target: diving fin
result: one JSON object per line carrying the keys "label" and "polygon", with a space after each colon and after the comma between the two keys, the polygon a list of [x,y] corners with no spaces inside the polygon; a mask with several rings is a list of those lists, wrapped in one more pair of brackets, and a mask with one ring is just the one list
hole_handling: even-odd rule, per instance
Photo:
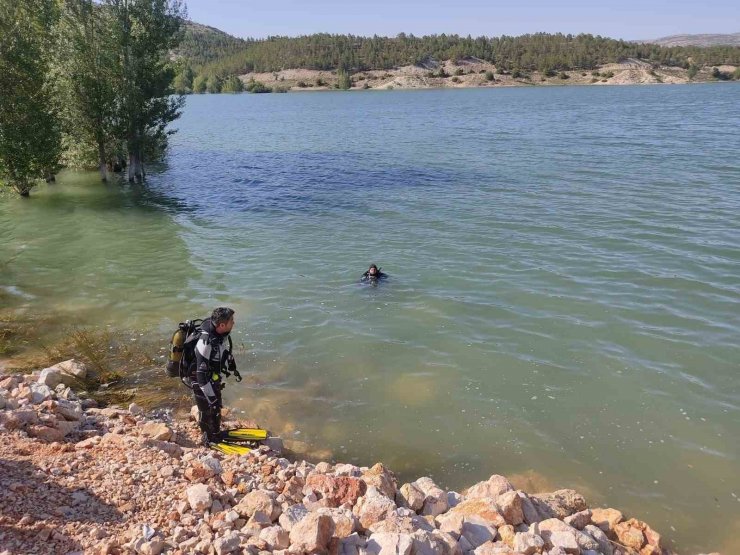
{"label": "diving fin", "polygon": [[250,452],[253,448],[246,445],[240,445],[231,443],[223,442],[210,442],[210,447],[227,455],[244,455]]}
{"label": "diving fin", "polygon": [[221,432],[221,439],[228,441],[262,441],[268,438],[269,434],[267,430],[256,428],[236,428],[238,429],[225,430]]}

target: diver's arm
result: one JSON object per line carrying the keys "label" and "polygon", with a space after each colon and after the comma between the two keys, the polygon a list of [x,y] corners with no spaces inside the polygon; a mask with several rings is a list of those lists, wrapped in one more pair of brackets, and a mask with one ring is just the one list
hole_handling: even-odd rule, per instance
{"label": "diver's arm", "polygon": [[196,373],[196,378],[201,390],[210,404],[215,405],[218,400],[210,379],[210,370],[209,366],[211,351],[211,346],[207,334],[203,334],[196,345],[195,351],[197,368]]}

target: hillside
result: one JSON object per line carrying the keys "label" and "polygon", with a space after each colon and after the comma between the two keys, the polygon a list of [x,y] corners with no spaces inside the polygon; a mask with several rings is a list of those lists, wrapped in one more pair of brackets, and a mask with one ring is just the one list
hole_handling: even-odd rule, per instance
{"label": "hillside", "polygon": [[175,59],[187,61],[190,65],[196,67],[233,54],[243,49],[247,41],[232,36],[216,28],[190,21],[184,25],[184,36],[179,48],[172,54]]}
{"label": "hillside", "polygon": [[731,34],[689,34],[673,35],[643,42],[645,42],[667,47],[697,46],[700,47],[726,46],[740,46],[740,33],[733,33]]}

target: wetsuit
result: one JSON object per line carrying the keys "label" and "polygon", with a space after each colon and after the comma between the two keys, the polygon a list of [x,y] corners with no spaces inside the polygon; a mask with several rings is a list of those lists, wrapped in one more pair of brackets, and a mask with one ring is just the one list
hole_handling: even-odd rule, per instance
{"label": "wetsuit", "polygon": [[240,380],[231,349],[231,342],[228,334],[220,335],[215,331],[215,326],[210,318],[203,321],[201,335],[195,347],[196,363],[196,380],[193,386],[195,401],[199,409],[199,426],[206,436],[205,441],[219,441],[219,436],[221,421],[222,397],[221,392],[223,385],[222,375],[227,375],[232,371]]}
{"label": "wetsuit", "polygon": [[378,281],[387,277],[388,275],[378,270],[375,275],[371,275],[367,270],[361,277],[361,282],[369,282]]}

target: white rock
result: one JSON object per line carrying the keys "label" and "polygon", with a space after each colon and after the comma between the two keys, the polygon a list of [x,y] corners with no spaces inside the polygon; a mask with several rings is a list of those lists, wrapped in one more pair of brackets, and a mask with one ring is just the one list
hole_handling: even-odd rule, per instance
{"label": "white rock", "polygon": [[473,549],[489,541],[493,541],[497,534],[497,528],[490,526],[485,520],[472,516],[466,517],[462,527],[461,536],[468,540]]}
{"label": "white rock", "polygon": [[212,497],[207,485],[203,484],[197,484],[187,488],[187,496],[191,509],[197,512],[202,512],[210,508],[212,504]]}
{"label": "white rock", "polygon": [[223,555],[237,552],[240,547],[240,537],[237,533],[232,531],[225,536],[217,539],[213,542],[213,546],[217,554],[218,555]]}
{"label": "white rock", "polygon": [[398,504],[403,507],[407,507],[414,511],[419,511],[424,506],[424,502],[426,497],[423,491],[418,486],[413,483],[407,483],[402,485],[397,496]]}
{"label": "white rock", "polygon": [[267,543],[269,550],[274,551],[274,550],[287,549],[290,544],[290,537],[288,532],[279,526],[270,526],[260,531],[259,538]]}
{"label": "white rock", "polygon": [[294,526],[290,532],[290,540],[292,547],[307,552],[325,551],[334,532],[334,523],[330,516],[314,513],[310,513]]}
{"label": "white rock", "polygon": [[514,551],[519,552],[525,555],[532,555],[541,552],[544,545],[544,540],[538,535],[530,533],[516,533],[514,539],[513,547]]}
{"label": "white rock", "polygon": [[82,363],[73,359],[71,359],[57,364],[54,367],[62,372],[62,374],[66,374],[80,380],[87,378],[87,371],[85,365]]}
{"label": "white rock", "polygon": [[80,421],[83,415],[83,411],[80,403],[66,400],[64,399],[58,399],[55,410],[57,414],[63,416],[66,420],[73,421]]}
{"label": "white rock", "polygon": [[48,399],[51,399],[54,393],[48,385],[36,383],[30,384],[31,394],[31,399],[30,399],[33,404],[39,404]]}
{"label": "white rock", "polygon": [[295,524],[308,514],[308,509],[302,504],[296,504],[285,509],[279,518],[279,523],[285,530],[290,531]]}
{"label": "white rock", "polygon": [[62,382],[62,374],[60,370],[54,367],[50,367],[42,370],[38,379],[38,383],[45,385],[51,388],[54,388]]}
{"label": "white rock", "polygon": [[142,407],[141,407],[135,403],[131,403],[128,408],[129,412],[133,415],[139,415],[143,413],[143,411]]}
{"label": "white rock", "polygon": [[380,532],[372,534],[368,540],[365,548],[367,555],[411,555],[414,545],[413,537],[409,534],[389,533]]}

